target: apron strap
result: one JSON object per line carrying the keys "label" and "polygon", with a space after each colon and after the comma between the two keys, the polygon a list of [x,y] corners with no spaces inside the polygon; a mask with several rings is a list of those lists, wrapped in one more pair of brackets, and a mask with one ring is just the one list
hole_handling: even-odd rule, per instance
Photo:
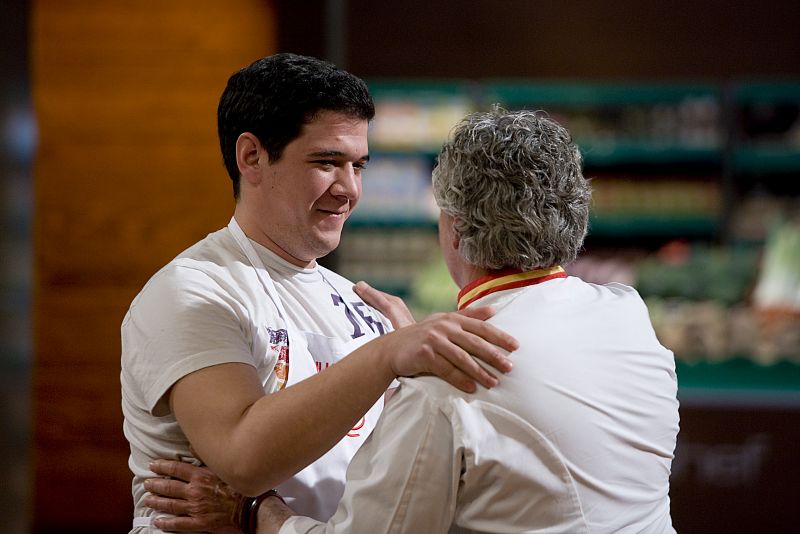
{"label": "apron strap", "polygon": [[267,294],[273,302],[282,318],[287,324],[288,327],[293,328],[289,318],[278,295],[277,290],[264,265],[261,259],[237,222],[233,216],[228,226],[229,230],[254,269]]}

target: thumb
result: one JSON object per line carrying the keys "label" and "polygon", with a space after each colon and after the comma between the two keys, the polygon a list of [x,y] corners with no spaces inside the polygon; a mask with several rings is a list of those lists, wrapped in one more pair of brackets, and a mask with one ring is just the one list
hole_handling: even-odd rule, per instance
{"label": "thumb", "polygon": [[367,282],[363,281],[358,281],[354,286],[354,290],[363,300],[366,295],[375,294],[376,290],[370,286]]}
{"label": "thumb", "polygon": [[366,303],[370,306],[377,309],[383,313],[386,314],[389,309],[389,302],[387,294],[374,288],[364,281],[358,281],[353,288],[356,294]]}

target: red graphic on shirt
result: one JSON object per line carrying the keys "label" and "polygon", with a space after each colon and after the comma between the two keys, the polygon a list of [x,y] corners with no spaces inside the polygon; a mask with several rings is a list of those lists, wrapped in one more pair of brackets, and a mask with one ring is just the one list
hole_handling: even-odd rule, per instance
{"label": "red graphic on shirt", "polygon": [[325,362],[315,361],[315,364],[317,372],[321,372],[323,369],[323,364],[325,369],[326,369],[331,365],[333,365],[329,362]]}
{"label": "red graphic on shirt", "polygon": [[[283,389],[288,378],[289,368],[288,347],[282,345],[279,350],[278,360],[274,368],[275,373],[278,380],[279,389]],[[278,347],[270,347],[274,349]]]}
{"label": "red graphic on shirt", "polygon": [[365,424],[365,416],[363,416],[359,422],[352,428],[350,432],[346,433],[348,437],[359,437],[361,433],[355,432],[358,430],[362,428]]}

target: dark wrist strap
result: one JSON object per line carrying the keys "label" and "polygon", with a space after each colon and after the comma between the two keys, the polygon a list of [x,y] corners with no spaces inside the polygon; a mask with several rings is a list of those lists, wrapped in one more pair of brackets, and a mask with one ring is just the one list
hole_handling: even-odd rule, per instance
{"label": "dark wrist strap", "polygon": [[257,518],[258,509],[263,500],[273,496],[278,498],[286,505],[285,501],[275,489],[271,489],[266,492],[258,496],[245,498],[239,516],[239,526],[243,534],[256,534]]}

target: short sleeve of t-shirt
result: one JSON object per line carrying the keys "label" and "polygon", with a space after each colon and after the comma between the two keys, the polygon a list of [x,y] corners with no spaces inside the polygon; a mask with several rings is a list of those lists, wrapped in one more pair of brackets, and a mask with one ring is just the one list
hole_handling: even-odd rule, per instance
{"label": "short sleeve of t-shirt", "polygon": [[149,411],[154,414],[167,407],[158,404],[175,382],[190,373],[203,368],[224,363],[243,363],[255,366],[251,348],[252,344],[251,319],[243,303],[229,290],[207,273],[190,266],[171,264],[153,277],[134,302],[123,325],[123,351],[130,359],[128,366]]}

